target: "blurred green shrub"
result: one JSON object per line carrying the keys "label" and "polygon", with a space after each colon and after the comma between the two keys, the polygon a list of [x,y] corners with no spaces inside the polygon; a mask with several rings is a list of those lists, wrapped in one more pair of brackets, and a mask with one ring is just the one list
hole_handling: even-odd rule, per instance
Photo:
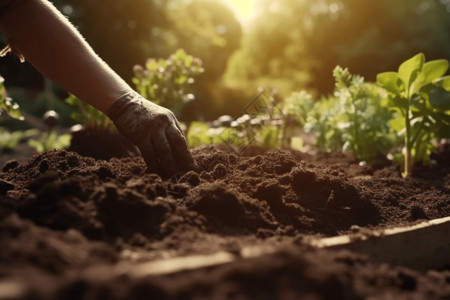
{"label": "blurred green shrub", "polygon": [[247,89],[256,85],[275,86],[285,97],[292,92],[307,88],[322,96],[334,91],[334,83],[329,74],[337,64],[349,67],[354,73],[364,75],[367,80],[373,81],[378,73],[395,68],[404,58],[423,51],[430,58],[450,58],[450,2],[446,0],[386,0],[370,1],[348,0],[323,0],[317,1],[295,0],[280,0],[276,1],[262,0],[258,2],[258,14],[248,28],[242,40],[242,47],[231,57],[225,77],[228,84],[234,87]]}
{"label": "blurred green shrub", "polygon": [[289,96],[284,99],[281,103],[283,123],[283,146],[288,147],[294,148],[297,150],[301,150],[303,146],[303,139],[297,136],[296,137],[298,129],[303,129],[307,121],[308,116],[310,112],[313,108],[315,103],[312,95],[303,90],[299,92],[294,92]]}
{"label": "blurred green shrub", "polygon": [[185,104],[191,101],[195,98],[191,91],[191,87],[195,80],[194,78],[203,72],[202,63],[199,59],[187,54],[184,50],[180,49],[166,59],[155,59],[151,58],[146,61],[145,66],[137,65],[133,68],[134,72],[134,76],[132,80],[135,85],[137,90],[144,98],[148,99],[157,104],[165,107],[171,110],[178,118]]}
{"label": "blurred green shrub", "polygon": [[220,136],[221,132],[226,128],[221,127],[217,128],[211,128],[210,124],[203,122],[195,121],[191,122],[188,130],[186,134],[186,137],[189,147],[195,147],[203,145],[212,144],[219,144],[223,142]]}
{"label": "blurred green shrub", "polygon": [[[148,59],[144,67],[138,65],[134,67],[134,71],[135,75],[132,79],[136,86],[137,91],[145,98],[172,111],[178,116],[184,105],[188,102],[194,100],[194,95],[190,92],[190,88],[194,82],[194,77],[203,72],[200,60],[186,54],[184,50],[179,50],[167,59]],[[103,113],[92,106],[84,102],[71,93],[66,101],[74,110],[71,115],[72,120],[88,127],[102,128],[112,132],[116,132],[116,128],[110,119]]]}
{"label": "blurred green shrub", "polygon": [[332,73],[335,79],[335,90],[333,95],[322,99],[316,103],[308,114],[305,130],[316,135],[316,145],[322,151],[346,151],[352,153],[358,160],[373,163],[381,156],[385,157],[393,147],[397,140],[392,129],[389,125],[392,114],[387,105],[387,95],[385,91],[373,83],[366,83],[361,76],[353,75],[347,69],[337,66]]}
{"label": "blurred green shrub", "polygon": [[44,152],[49,150],[58,149],[64,149],[69,147],[71,142],[71,134],[59,134],[55,131],[51,131],[49,132],[44,132],[40,138],[28,140],[28,145],[33,148],[38,152]]}
{"label": "blurred green shrub", "polygon": [[19,130],[12,132],[11,132],[5,128],[1,127],[0,128],[0,151],[5,152],[9,151],[13,151],[16,146],[25,139],[38,134],[38,130],[34,129],[24,130],[25,131]]}
{"label": "blurred green shrub", "polygon": [[72,119],[76,122],[84,125],[88,127],[102,128],[112,132],[116,131],[115,127],[111,120],[103,113],[92,106],[81,100],[71,93],[65,101],[74,108],[74,110],[71,115]]}
{"label": "blurred green shrub", "polygon": [[4,86],[4,78],[0,76],[0,116],[2,112],[6,112],[7,114],[13,118],[22,120],[23,118],[19,108],[19,105],[6,95],[6,90]]}

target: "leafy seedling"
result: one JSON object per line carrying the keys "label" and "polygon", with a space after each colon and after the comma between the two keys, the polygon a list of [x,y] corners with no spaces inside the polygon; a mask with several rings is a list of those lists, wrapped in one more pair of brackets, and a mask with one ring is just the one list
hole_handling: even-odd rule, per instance
{"label": "leafy seedling", "polygon": [[29,146],[35,148],[37,152],[43,152],[54,149],[62,149],[66,148],[70,146],[71,138],[71,134],[58,134],[54,129],[59,121],[59,115],[55,111],[51,110],[45,113],[43,117],[43,121],[47,126],[47,132],[44,132],[39,139],[33,139],[28,142]]}
{"label": "leafy seedling", "polygon": [[431,153],[434,149],[433,140],[437,138],[448,138],[450,130],[450,77],[445,75],[449,66],[448,60],[442,59],[425,62],[425,57],[422,52],[400,64],[397,72],[385,72],[377,75],[377,84],[389,92],[390,98],[390,106],[398,113],[398,117],[392,120],[391,124],[398,133],[404,136],[404,169],[402,173],[404,177],[410,176],[412,164],[416,161],[425,163],[429,162]]}
{"label": "leafy seedling", "polygon": [[5,128],[1,127],[0,128],[0,150],[4,152],[13,151],[14,148],[22,141],[30,137],[38,134],[38,130],[34,129],[29,129],[24,131],[20,130],[11,132]]}

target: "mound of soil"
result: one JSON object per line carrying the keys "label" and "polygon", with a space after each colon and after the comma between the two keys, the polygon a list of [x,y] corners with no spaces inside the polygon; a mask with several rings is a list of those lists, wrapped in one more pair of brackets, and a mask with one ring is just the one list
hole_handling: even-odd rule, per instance
{"label": "mound of soil", "polygon": [[[450,296],[450,270],[415,271],[406,268],[375,263],[368,257],[350,252],[318,250],[302,245],[302,240],[308,236],[333,236],[356,230],[362,227],[390,227],[428,219],[450,216],[450,183],[448,150],[433,158],[436,163],[433,167],[418,169],[411,178],[402,179],[395,168],[358,166],[351,158],[341,155],[309,155],[284,151],[267,151],[253,148],[251,156],[238,155],[226,147],[204,146],[192,151],[202,171],[180,174],[167,181],[147,172],[144,161],[139,157],[112,158],[107,161],[83,156],[73,152],[56,150],[36,155],[23,164],[13,160],[4,164],[0,178],[0,299],[226,299],[298,299],[302,297],[313,299],[443,299]],[[225,253],[236,255],[232,262],[214,266],[174,272],[136,272],[143,264],[155,262],[170,263],[175,257],[210,254]],[[238,257],[246,247],[270,247],[276,249],[273,253],[250,258]]]}
{"label": "mound of soil", "polygon": [[86,126],[71,133],[71,143],[68,151],[76,152],[81,155],[104,160],[110,159],[114,157],[120,158],[140,155],[139,154],[139,150],[132,143],[116,132],[112,132],[106,129],[92,126]]}

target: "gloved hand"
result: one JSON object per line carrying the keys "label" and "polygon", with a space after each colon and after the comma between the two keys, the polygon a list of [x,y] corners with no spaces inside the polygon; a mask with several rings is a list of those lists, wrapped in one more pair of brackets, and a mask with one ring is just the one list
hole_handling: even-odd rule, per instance
{"label": "gloved hand", "polygon": [[158,174],[164,178],[168,178],[178,172],[199,169],[189,150],[187,143],[174,114],[169,110],[153,103],[147,100],[135,92],[130,92],[114,101],[108,109],[107,115],[113,122],[120,133],[136,145],[139,149],[150,171]]}

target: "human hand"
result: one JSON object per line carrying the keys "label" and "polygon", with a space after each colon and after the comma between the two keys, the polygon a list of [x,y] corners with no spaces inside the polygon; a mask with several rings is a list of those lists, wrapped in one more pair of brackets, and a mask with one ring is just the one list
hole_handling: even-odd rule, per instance
{"label": "human hand", "polygon": [[168,178],[181,171],[195,170],[199,168],[189,150],[187,143],[174,114],[169,110],[153,103],[147,100],[134,92],[130,92],[121,97],[113,102],[106,113],[114,123],[119,132],[138,147],[150,171],[156,173],[165,178]]}

